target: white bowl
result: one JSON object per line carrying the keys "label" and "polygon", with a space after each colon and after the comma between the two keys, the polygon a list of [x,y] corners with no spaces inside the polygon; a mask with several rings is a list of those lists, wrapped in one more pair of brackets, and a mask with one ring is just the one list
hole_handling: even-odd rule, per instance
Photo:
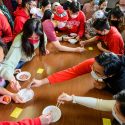
{"label": "white bowl", "polygon": [[23,102],[27,102],[31,100],[34,96],[34,94],[33,90],[29,88],[24,88],[26,89],[21,89],[17,94],[21,97]]}
{"label": "white bowl", "polygon": [[78,43],[77,42],[77,40],[75,39],[69,39],[68,41],[72,44]]}
{"label": "white bowl", "polygon": [[76,37],[78,35],[75,33],[70,33],[71,38],[72,37]]}
{"label": "white bowl", "polygon": [[69,38],[71,38],[67,35],[62,35],[62,37],[64,41],[68,41]]}
{"label": "white bowl", "polygon": [[23,71],[25,72],[21,72],[16,75],[17,80],[21,81],[25,81],[29,79],[30,79],[31,75],[29,72]]}
{"label": "white bowl", "polygon": [[51,113],[52,117],[52,122],[55,122],[59,120],[61,116],[61,111],[57,106],[51,105],[52,106],[48,106],[45,108],[44,109],[42,113],[43,114],[47,114]]}

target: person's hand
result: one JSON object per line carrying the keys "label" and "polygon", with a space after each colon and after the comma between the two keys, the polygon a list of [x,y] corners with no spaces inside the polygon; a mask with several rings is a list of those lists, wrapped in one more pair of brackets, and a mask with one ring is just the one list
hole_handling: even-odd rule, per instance
{"label": "person's hand", "polygon": [[[0,103],[5,104],[10,104],[6,101],[4,101],[4,97],[7,95],[2,95],[4,96],[0,96]],[[11,102],[11,97],[9,95],[10,101],[8,102]]]}
{"label": "person's hand", "polygon": [[46,55],[48,55],[50,53],[49,50],[46,49]]}
{"label": "person's hand", "polygon": [[64,104],[64,101],[68,101],[68,102],[73,100],[72,96],[69,95],[65,93],[62,93],[58,98],[57,102],[63,104]]}
{"label": "person's hand", "polygon": [[47,125],[51,123],[52,122],[52,118],[51,113],[50,113],[46,115],[42,115],[39,117],[42,125]]}
{"label": "person's hand", "polygon": [[106,84],[103,82],[99,82],[95,80],[93,82],[95,88],[100,89],[101,89],[105,88]]}
{"label": "person's hand", "polygon": [[80,40],[80,36],[77,36],[76,39],[78,42]]}
{"label": "person's hand", "polygon": [[17,94],[16,95],[15,93],[11,95],[12,99],[15,103],[26,103],[24,102],[23,102],[21,97]]}
{"label": "person's hand", "polygon": [[80,41],[80,45],[84,47],[86,43],[86,41]]}
{"label": "person's hand", "polygon": [[42,84],[42,80],[33,79],[30,85],[30,87],[40,87]]}
{"label": "person's hand", "polygon": [[85,51],[85,48],[81,47],[76,47],[75,53],[76,52],[77,52],[81,53]]}
{"label": "person's hand", "polygon": [[98,49],[102,50],[100,49],[102,49],[102,45],[100,41],[97,45]]}
{"label": "person's hand", "polygon": [[16,91],[18,91],[22,88],[21,87],[19,83],[15,78],[14,76],[12,80],[11,78],[10,84],[11,88]]}
{"label": "person's hand", "polygon": [[21,72],[21,69],[15,69],[14,74],[17,74]]}

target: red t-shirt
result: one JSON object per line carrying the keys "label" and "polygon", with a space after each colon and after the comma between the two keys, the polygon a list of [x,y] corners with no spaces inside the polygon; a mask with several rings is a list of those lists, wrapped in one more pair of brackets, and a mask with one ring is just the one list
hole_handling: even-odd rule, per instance
{"label": "red t-shirt", "polygon": [[65,70],[55,73],[49,76],[48,75],[48,79],[50,83],[50,84],[54,84],[68,80],[72,79],[76,77],[84,74],[92,72],[91,71],[91,67],[95,61],[95,59],[93,58],[86,60],[81,63],[77,65],[72,67],[73,68],[69,68]]}
{"label": "red t-shirt", "polygon": [[46,20],[42,23],[43,27],[43,30],[47,36],[48,41],[51,42],[57,41],[57,38],[54,26],[52,22],[50,21],[52,20]]}
{"label": "red t-shirt", "polygon": [[115,53],[116,54],[124,54],[124,43],[123,39],[121,35],[115,27],[111,26],[111,28],[108,34],[103,36],[99,36],[95,37],[98,39],[96,40],[102,40],[105,44],[107,46],[108,50]]}
{"label": "red t-shirt", "polygon": [[66,28],[66,29],[68,32],[69,33],[77,33],[80,37],[80,38],[84,35],[85,31],[85,24],[86,18],[83,12],[81,11],[79,11],[79,13],[77,17],[75,18],[71,18],[69,12],[70,11],[67,11],[68,15],[68,17],[69,17],[67,22],[67,26],[71,28],[70,29]]}
{"label": "red t-shirt", "polygon": [[40,119],[38,118],[34,118],[36,119],[28,119],[22,120],[18,122],[12,122],[6,121],[0,122],[0,125],[42,125]]}

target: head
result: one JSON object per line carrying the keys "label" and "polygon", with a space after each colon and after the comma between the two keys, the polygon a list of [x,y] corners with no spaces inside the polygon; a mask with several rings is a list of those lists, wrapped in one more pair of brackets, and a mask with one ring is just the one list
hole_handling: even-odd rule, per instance
{"label": "head", "polygon": [[25,8],[30,12],[31,9],[34,3],[34,0],[22,0],[22,7]]}
{"label": "head", "polygon": [[35,18],[30,18],[32,19],[27,20],[25,24],[24,25],[23,29],[22,42],[22,48],[27,57],[31,57],[33,54],[35,50],[34,49],[34,44],[38,43],[39,41],[39,50],[42,55],[45,55],[45,46],[44,39],[44,35],[42,27],[41,22],[40,20]]}
{"label": "head", "polygon": [[103,19],[98,19],[94,21],[93,25],[93,29],[94,28],[96,33],[98,34],[96,35],[105,35],[109,32],[110,28],[110,25],[107,19],[108,18],[101,18]]}
{"label": "head", "polygon": [[62,5],[58,2],[54,2],[52,5],[52,10],[55,11],[55,9],[57,6],[61,6]]}
{"label": "head", "polygon": [[116,26],[118,29],[118,26],[120,22],[121,21],[123,16],[124,16],[124,14],[119,7],[120,6],[117,6],[111,10],[110,15],[110,19],[111,25]]}
{"label": "head", "polygon": [[79,2],[75,2],[73,1],[70,5],[68,11],[69,9],[70,16],[73,18],[77,17],[78,15],[79,10],[80,12],[80,3]]}
{"label": "head", "polygon": [[99,4],[99,9],[104,10],[108,7],[107,6],[108,1],[106,0],[100,0],[98,6]]}
{"label": "head", "polygon": [[92,74],[91,72],[93,79],[95,75],[97,78],[98,79],[102,79],[102,80],[106,78],[111,77],[118,73],[120,71],[122,64],[122,62],[119,57],[115,54],[111,52],[108,53],[104,52],[103,53],[95,57],[95,61],[92,67]]}
{"label": "head", "polygon": [[65,24],[63,27],[65,26],[68,19],[68,15],[66,11],[64,10],[62,6],[56,6],[55,9],[54,16],[54,20],[55,20],[62,23],[63,24]]}
{"label": "head", "polygon": [[48,0],[42,0],[41,5],[42,3],[41,8],[43,12],[48,9],[51,9],[51,2]]}
{"label": "head", "polygon": [[7,49],[6,45],[1,41],[3,40],[0,40],[0,64],[4,59],[4,58],[7,53]]}
{"label": "head", "polygon": [[43,22],[48,19],[51,19],[49,20],[53,19],[54,15],[50,9],[46,9],[48,10],[45,10],[42,20],[42,22]]}
{"label": "head", "polygon": [[112,110],[112,113],[115,118],[120,124],[121,125],[124,123],[125,123],[125,90],[122,90],[122,91],[112,97],[116,100],[116,103]]}

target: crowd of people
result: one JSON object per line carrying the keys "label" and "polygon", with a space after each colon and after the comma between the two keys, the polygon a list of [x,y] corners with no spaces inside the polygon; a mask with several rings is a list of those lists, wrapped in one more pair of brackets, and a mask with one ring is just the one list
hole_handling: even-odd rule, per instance
{"label": "crowd of people", "polygon": [[[91,73],[92,78],[94,79],[93,84],[93,88],[101,89],[105,89],[114,94],[113,100],[106,100],[89,97],[80,97],[73,95],[69,95],[65,93],[61,94],[58,99],[58,103],[64,103],[64,101],[72,101],[73,103],[77,103],[93,109],[104,111],[112,111],[112,113],[119,125],[125,124],[125,82],[125,55],[124,57],[125,49],[124,45],[125,39],[125,32],[124,28],[125,22],[125,0],[114,0],[114,2],[111,2],[111,0],[99,0],[98,2],[95,0],[90,0],[82,5],[76,0],[68,0],[62,4],[58,2],[51,3],[51,1],[47,0],[4,0],[0,0],[0,96],[0,103],[7,104],[3,100],[4,95],[9,95],[15,103],[24,103],[18,94],[10,92],[5,87],[8,81],[13,90],[19,91],[21,87],[19,83],[14,76],[14,72],[22,67],[26,62],[31,61],[35,55],[35,51],[38,47],[40,55],[44,56],[50,53],[46,46],[49,41],[58,51],[70,52],[74,52],[81,53],[85,51],[84,47],[89,44],[93,43],[97,44],[97,48],[102,52],[94,58],[88,59],[73,67],[53,74],[41,80],[33,79],[30,87],[38,87],[47,84],[54,84],[69,80],[84,74]],[[20,124],[27,125],[46,125],[51,123],[51,114],[46,115],[41,115],[40,117],[33,119],[28,119],[17,122],[0,122],[0,125],[7,125],[5,124],[16,125]],[[65,34],[76,33],[75,39],[79,42],[79,47],[70,47],[62,45],[56,32],[56,31],[61,32],[65,32]],[[113,3],[111,7],[109,3]],[[71,38],[68,36],[67,40]]]}

